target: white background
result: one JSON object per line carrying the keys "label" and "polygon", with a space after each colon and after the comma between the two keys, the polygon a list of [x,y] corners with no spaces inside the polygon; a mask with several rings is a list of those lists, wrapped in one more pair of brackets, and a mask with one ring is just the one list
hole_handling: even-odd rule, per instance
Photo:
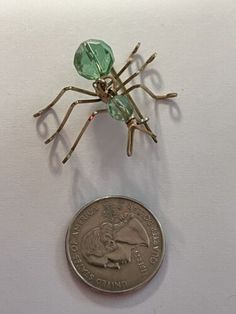
{"label": "white background", "polygon": [[[55,0],[47,1],[1,1],[0,2],[0,117],[1,121],[0,154],[0,246],[1,250],[0,267],[0,314],[72,314],[76,313],[97,314],[118,313],[173,314],[234,314],[236,306],[236,210],[235,206],[236,174],[236,119],[235,87],[236,83],[236,2],[232,0],[196,0],[110,1],[106,0],[68,1]],[[166,235],[167,247],[166,258],[157,276],[144,288],[132,294],[119,296],[103,295],[93,292],[73,276],[68,267],[64,251],[64,238],[68,225],[76,211],[85,204],[97,198],[111,194],[119,194],[135,198],[146,205],[158,216]],[[135,44],[141,40],[140,53],[127,75],[132,72],[154,51],[158,51],[158,58],[136,82],[142,81],[156,92],[175,91],[179,94],[175,102],[155,102],[141,91],[134,94],[142,112],[150,117],[150,125],[158,135],[159,141],[157,145],[146,136],[136,132],[133,158],[126,157],[126,126],[105,115],[96,118],[88,130],[70,161],[63,167],[61,162],[88,116],[95,109],[104,105],[82,105],[76,109],[60,137],[47,146],[42,143],[57,127],[70,103],[79,95],[69,92],[48,116],[37,121],[31,115],[50,102],[63,86],[74,85],[91,89],[91,82],[78,76],[72,64],[74,52],[82,41],[91,38],[103,39],[113,48],[116,59],[116,68],[121,67]]]}

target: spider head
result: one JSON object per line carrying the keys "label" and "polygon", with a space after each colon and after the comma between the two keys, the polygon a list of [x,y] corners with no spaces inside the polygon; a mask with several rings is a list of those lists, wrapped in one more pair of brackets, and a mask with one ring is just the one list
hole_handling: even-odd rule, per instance
{"label": "spider head", "polygon": [[107,103],[112,93],[114,94],[114,91],[116,87],[115,80],[112,76],[105,76],[96,80],[93,84],[94,90],[95,88],[96,93],[101,99],[103,102]]}
{"label": "spider head", "polygon": [[106,80],[99,78],[101,79],[96,80],[93,84],[93,88],[94,87],[96,92],[103,92],[107,90],[107,84]]}

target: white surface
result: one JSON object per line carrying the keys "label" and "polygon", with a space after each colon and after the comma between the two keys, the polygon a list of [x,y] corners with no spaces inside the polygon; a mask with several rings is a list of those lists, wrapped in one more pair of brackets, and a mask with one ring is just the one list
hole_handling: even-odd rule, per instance
{"label": "white surface", "polygon": [[[0,1],[0,67],[1,113],[0,167],[1,175],[0,246],[1,250],[0,267],[0,314],[70,314],[74,313],[99,314],[113,313],[178,314],[234,314],[236,305],[236,252],[235,248],[236,230],[235,190],[236,186],[236,148],[235,141],[236,127],[235,80],[236,60],[236,2],[224,0],[206,1],[169,0],[161,1],[91,1],[15,1]],[[136,293],[124,296],[106,296],[93,292],[74,278],[69,270],[64,253],[64,239],[67,227],[77,209],[89,201],[108,194],[120,194],[135,198],[148,206],[158,216],[166,234],[167,242],[166,259],[158,275],[144,288]],[[106,116],[98,117],[88,130],[70,161],[64,167],[60,163],[88,115],[97,105],[84,105],[76,109],[64,132],[54,143],[46,146],[42,143],[55,129],[69,104],[79,95],[71,93],[65,97],[45,119],[37,121],[31,117],[33,113],[48,103],[63,86],[74,85],[90,88],[92,83],[78,76],[72,64],[73,54],[80,42],[89,38],[101,38],[113,47],[116,58],[116,68],[121,67],[136,42],[141,41],[140,56],[131,71],[154,51],[158,50],[158,58],[140,79],[156,92],[177,91],[179,95],[174,105],[156,104],[140,91],[135,96],[143,112],[150,117],[150,125],[160,138],[157,146],[143,134],[136,134],[133,158],[126,158],[126,127]]]}

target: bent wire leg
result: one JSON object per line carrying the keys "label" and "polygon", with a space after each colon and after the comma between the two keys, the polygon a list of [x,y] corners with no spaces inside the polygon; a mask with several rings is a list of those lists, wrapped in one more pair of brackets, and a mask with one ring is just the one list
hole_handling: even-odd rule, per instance
{"label": "bent wire leg", "polygon": [[132,127],[128,127],[128,134],[127,149],[127,154],[129,157],[132,156],[133,150],[133,142],[134,132],[136,130]]}
{"label": "bent wire leg", "polygon": [[90,91],[86,90],[71,86],[67,86],[69,87],[64,87],[60,92],[50,104],[33,115],[34,117],[38,117],[47,111],[55,105],[64,94],[66,92],[71,90],[72,91],[78,92],[81,93],[92,96],[98,96],[95,93]]}
{"label": "bent wire leg", "polygon": [[150,131],[147,130],[143,128],[139,125],[135,124],[130,124],[132,125],[128,126],[128,134],[127,151],[127,155],[130,156],[132,155],[133,151],[133,146],[134,132],[136,128],[138,130],[153,137],[154,134]]}
{"label": "bent wire leg", "polygon": [[[129,93],[127,93],[127,96],[133,107],[138,116],[141,121],[144,121],[143,124],[147,130],[153,134],[152,137],[153,140],[156,144],[157,142],[157,138],[155,134],[152,131],[147,122],[141,113],[133,99]],[[122,88],[123,92],[126,92],[127,90],[125,86],[123,86],[123,84],[119,76],[117,76],[117,74],[114,68],[112,68],[111,72],[114,77],[118,82],[121,86],[121,90]]]}
{"label": "bent wire leg", "polygon": [[87,120],[78,136],[75,141],[69,152],[63,160],[62,163],[65,164],[71,156],[76,147],[80,140],[82,136],[86,130],[90,123],[95,117],[97,115],[101,113],[103,113],[107,112],[107,109],[102,109],[95,111],[91,114]]}
{"label": "bent wire leg", "polygon": [[134,85],[129,88],[124,92],[122,94],[124,95],[130,92],[135,89],[140,88],[142,89],[154,99],[156,100],[160,100],[164,99],[173,98],[177,96],[177,93],[173,92],[162,95],[155,95],[149,88],[144,85],[140,84],[135,84],[137,85]]}
{"label": "bent wire leg", "polygon": [[[134,60],[133,57],[135,55],[139,48],[141,44],[142,43],[138,42],[137,45],[136,45],[127,59],[126,63],[119,71],[116,75],[119,77],[129,66],[133,61]],[[113,83],[111,82],[107,85],[109,86]]]}
{"label": "bent wire leg", "polygon": [[151,136],[153,136],[153,133],[143,128],[139,125],[135,125],[134,128],[142,132]]}
{"label": "bent wire leg", "polygon": [[62,130],[66,123],[72,111],[75,107],[76,105],[84,103],[92,103],[101,101],[99,97],[98,99],[94,99],[78,100],[72,103],[66,113],[61,123],[55,133],[49,138],[45,141],[45,144],[47,144],[53,140],[56,136]]}
{"label": "bent wire leg", "polygon": [[151,63],[155,58],[157,54],[155,53],[151,55],[148,59],[139,69],[123,82],[122,83],[116,90],[116,92],[120,90],[121,88],[127,84],[133,79],[141,73],[145,69],[147,65]]}
{"label": "bent wire leg", "polygon": [[139,41],[129,56],[126,63],[117,74],[119,76],[125,71],[132,62],[133,61],[133,57],[136,53],[138,50],[140,46],[140,42]]}

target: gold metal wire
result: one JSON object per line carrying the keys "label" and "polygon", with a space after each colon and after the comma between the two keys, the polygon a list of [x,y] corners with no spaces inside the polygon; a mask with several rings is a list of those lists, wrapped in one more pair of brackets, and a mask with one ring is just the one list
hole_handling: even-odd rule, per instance
{"label": "gold metal wire", "polygon": [[[93,103],[101,101],[101,97],[107,103],[110,97],[116,96],[121,89],[121,94],[127,96],[134,109],[135,113],[127,123],[128,131],[127,155],[131,157],[133,150],[133,142],[135,130],[138,130],[152,137],[155,143],[157,141],[157,137],[152,131],[147,123],[148,119],[143,116],[130,94],[134,89],[140,88],[150,95],[153,99],[158,100],[172,98],[177,96],[177,93],[169,93],[162,95],[155,95],[149,88],[142,84],[135,84],[127,89],[126,86],[129,82],[139,75],[146,67],[149,64],[155,59],[156,53],[152,54],[147,60],[136,72],[131,75],[122,83],[120,76],[129,66],[133,62],[134,56],[137,52],[140,46],[139,42],[131,52],[124,66],[117,72],[112,67],[111,71],[111,75],[106,76],[94,82],[93,85],[95,89],[95,92],[72,86],[64,87],[50,104],[33,115],[34,117],[38,117],[45,113],[55,105],[67,91],[72,91],[99,98],[78,100],[72,103],[69,107],[61,123],[55,133],[45,141],[46,145],[50,142],[58,135],[65,125],[75,107],[80,104],[87,103]],[[108,109],[100,109],[95,111],[90,115],[76,139],[70,150],[62,162],[65,163],[69,159],[92,120],[99,114],[108,112]],[[103,79],[105,83],[106,78],[111,80],[103,85],[106,86],[106,90],[101,90]],[[97,83],[101,83],[100,84],[98,89]]]}
{"label": "gold metal wire", "polygon": [[95,117],[97,115],[101,113],[106,113],[107,111],[107,109],[99,109],[101,110],[94,111],[89,117],[85,123],[81,131],[75,141],[69,152],[63,160],[63,164],[65,164],[71,156],[73,152],[78,144],[82,136],[86,130],[90,123]]}
{"label": "gold metal wire", "polygon": [[64,94],[65,92],[69,91],[73,91],[81,93],[92,96],[97,96],[95,92],[90,91],[76,87],[72,86],[67,86],[69,87],[64,87],[60,92],[50,104],[33,115],[34,117],[38,117],[49,110],[50,109],[55,105]]}

